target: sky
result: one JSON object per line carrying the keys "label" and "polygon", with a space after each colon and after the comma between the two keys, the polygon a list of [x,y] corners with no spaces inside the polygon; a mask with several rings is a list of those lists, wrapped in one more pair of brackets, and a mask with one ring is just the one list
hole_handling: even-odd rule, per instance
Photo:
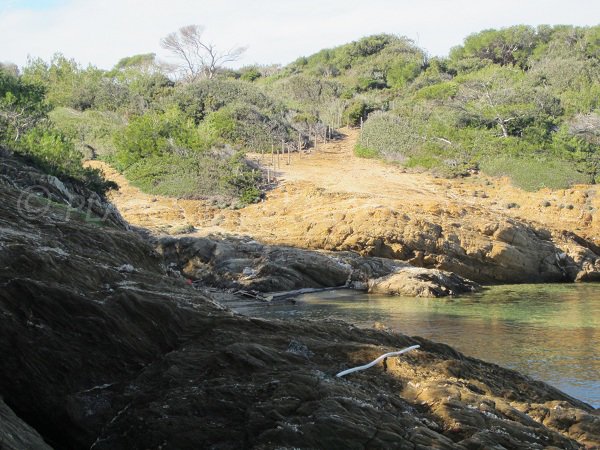
{"label": "sky", "polygon": [[154,53],[168,61],[168,56],[160,46],[160,39],[183,25],[198,24],[206,27],[205,38],[223,50],[237,46],[249,47],[242,59],[233,65],[288,63],[301,56],[307,56],[321,49],[346,43],[366,35],[385,32],[409,37],[432,56],[445,56],[451,47],[460,44],[467,35],[488,28],[498,28],[519,24],[539,25],[544,24],[596,25],[600,23],[600,1],[592,0],[284,0],[0,0],[0,62],[13,62],[22,67],[30,56],[49,60],[54,53],[59,52],[85,65],[92,64],[105,69],[111,68],[122,57],[143,53]]}

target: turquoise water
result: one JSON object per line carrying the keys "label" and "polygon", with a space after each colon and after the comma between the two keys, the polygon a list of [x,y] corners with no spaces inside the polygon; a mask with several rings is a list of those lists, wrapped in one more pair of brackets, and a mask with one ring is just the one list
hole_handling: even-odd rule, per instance
{"label": "turquoise water", "polygon": [[573,284],[568,285],[519,285],[492,287],[482,293],[449,299],[421,299],[367,295],[350,291],[332,291],[300,297],[295,305],[289,303],[239,308],[240,312],[259,316],[286,319],[296,317],[313,319],[332,318],[345,320],[359,326],[370,326],[378,322],[396,331],[409,335],[416,335],[447,344],[468,355],[511,368],[548,383],[579,399],[600,408],[600,284]]}

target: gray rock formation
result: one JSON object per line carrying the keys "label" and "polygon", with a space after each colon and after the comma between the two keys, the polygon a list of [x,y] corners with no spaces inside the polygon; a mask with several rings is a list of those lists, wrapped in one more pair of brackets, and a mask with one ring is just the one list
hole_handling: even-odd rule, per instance
{"label": "gray rock formation", "polygon": [[[183,282],[143,237],[110,221],[99,223],[75,215],[64,221],[64,203],[33,197],[32,206],[49,206],[44,216],[22,216],[17,203],[23,191],[12,183],[0,184],[0,394],[25,426],[0,404],[3,421],[0,432],[19,435],[1,444],[44,449],[33,429],[52,447],[63,449],[200,448],[432,448],[447,449],[502,448],[523,449],[550,448],[573,449],[600,445],[600,418],[591,407],[543,383],[532,380],[513,371],[467,357],[442,344],[383,331],[358,329],[344,322],[274,321],[238,316]],[[379,366],[343,379],[334,377],[338,371],[370,361],[382,353],[420,343],[420,350],[389,361],[387,373]],[[347,279],[343,261],[324,276],[318,264],[278,277],[281,287],[296,285],[296,272],[316,284]],[[390,262],[374,259],[355,262],[372,276],[380,276]],[[183,261],[216,252],[209,240],[194,245]],[[227,262],[215,279],[224,279],[229,269],[243,275],[248,261]],[[189,266],[210,278],[212,266],[203,266],[206,257]],[[266,272],[257,284],[271,289]],[[226,239],[217,250],[225,253],[229,244]],[[129,264],[135,270],[118,270]]]}
{"label": "gray rock formation", "polygon": [[18,417],[15,414],[4,402],[0,397],[0,448],[4,450],[51,450],[51,448],[36,431]]}
{"label": "gray rock formation", "polygon": [[448,272],[432,269],[427,269],[412,267],[407,267],[398,270],[394,273],[380,278],[369,280],[368,285],[369,292],[375,294],[380,294],[395,295],[413,297],[439,297],[450,296],[477,291],[480,286],[455,274]]}
{"label": "gray rock formation", "polygon": [[265,245],[248,238],[225,236],[210,236],[201,238],[189,237],[178,239],[170,237],[160,239],[157,244],[157,251],[171,267],[175,267],[186,277],[212,287],[255,290],[261,292],[287,291],[308,288],[339,287],[343,286],[367,290],[375,293],[421,297],[454,295],[477,290],[478,285],[457,275],[433,269],[415,268],[404,262],[376,257],[364,257],[352,252],[322,252],[299,249],[291,247]]}

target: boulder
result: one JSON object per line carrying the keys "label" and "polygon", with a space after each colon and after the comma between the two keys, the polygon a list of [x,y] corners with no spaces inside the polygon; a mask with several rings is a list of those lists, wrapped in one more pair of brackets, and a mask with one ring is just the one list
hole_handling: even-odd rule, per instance
{"label": "boulder", "polygon": [[453,273],[434,269],[428,269],[413,267],[405,267],[389,275],[379,278],[373,279],[368,282],[368,293],[415,297],[437,297],[452,296],[465,293],[470,293],[479,290],[479,285],[467,279]]}

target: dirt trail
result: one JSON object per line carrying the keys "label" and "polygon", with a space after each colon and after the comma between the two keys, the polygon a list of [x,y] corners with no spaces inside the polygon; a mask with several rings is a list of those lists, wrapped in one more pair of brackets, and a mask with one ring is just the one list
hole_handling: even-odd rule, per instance
{"label": "dirt trail", "polygon": [[[413,199],[420,196],[432,196],[439,190],[439,182],[429,177],[404,173],[397,168],[378,161],[355,157],[353,150],[360,131],[352,129],[344,129],[345,135],[342,139],[319,145],[318,149],[307,155],[294,155],[292,163],[287,165],[287,157],[281,158],[276,174],[279,179],[285,183],[296,182],[310,182],[316,187],[325,189],[329,191],[363,194],[379,198],[396,198],[403,196]],[[251,155],[266,166],[271,163],[271,156],[263,157],[259,155]]]}
{"label": "dirt trail", "polygon": [[[219,209],[209,202],[200,200],[180,200],[145,194],[130,185],[124,177],[105,163],[98,161],[89,161],[90,166],[102,169],[107,177],[119,184],[120,190],[112,194],[111,199],[129,222],[161,232],[178,232],[191,225],[199,229],[198,233],[224,232],[248,234],[277,243],[290,243],[290,229],[300,222],[311,221],[306,227],[313,227],[318,219],[362,209],[397,208],[409,214],[443,212],[447,215],[461,217],[466,207],[469,215],[482,216],[482,221],[494,216],[501,218],[512,217],[552,230],[568,230],[594,240],[600,227],[596,212],[600,205],[596,187],[580,186],[566,190],[551,191],[547,190],[531,193],[512,187],[507,180],[494,179],[480,175],[454,180],[440,179],[424,173],[410,173],[399,167],[379,161],[354,157],[353,149],[358,137],[358,130],[342,129],[343,138],[323,145],[307,154],[292,154],[291,164],[287,165],[287,157],[282,157],[275,173],[278,183],[276,188],[268,193],[266,201],[237,211]],[[271,155],[250,154],[250,158],[261,163],[265,168],[271,164]]]}

